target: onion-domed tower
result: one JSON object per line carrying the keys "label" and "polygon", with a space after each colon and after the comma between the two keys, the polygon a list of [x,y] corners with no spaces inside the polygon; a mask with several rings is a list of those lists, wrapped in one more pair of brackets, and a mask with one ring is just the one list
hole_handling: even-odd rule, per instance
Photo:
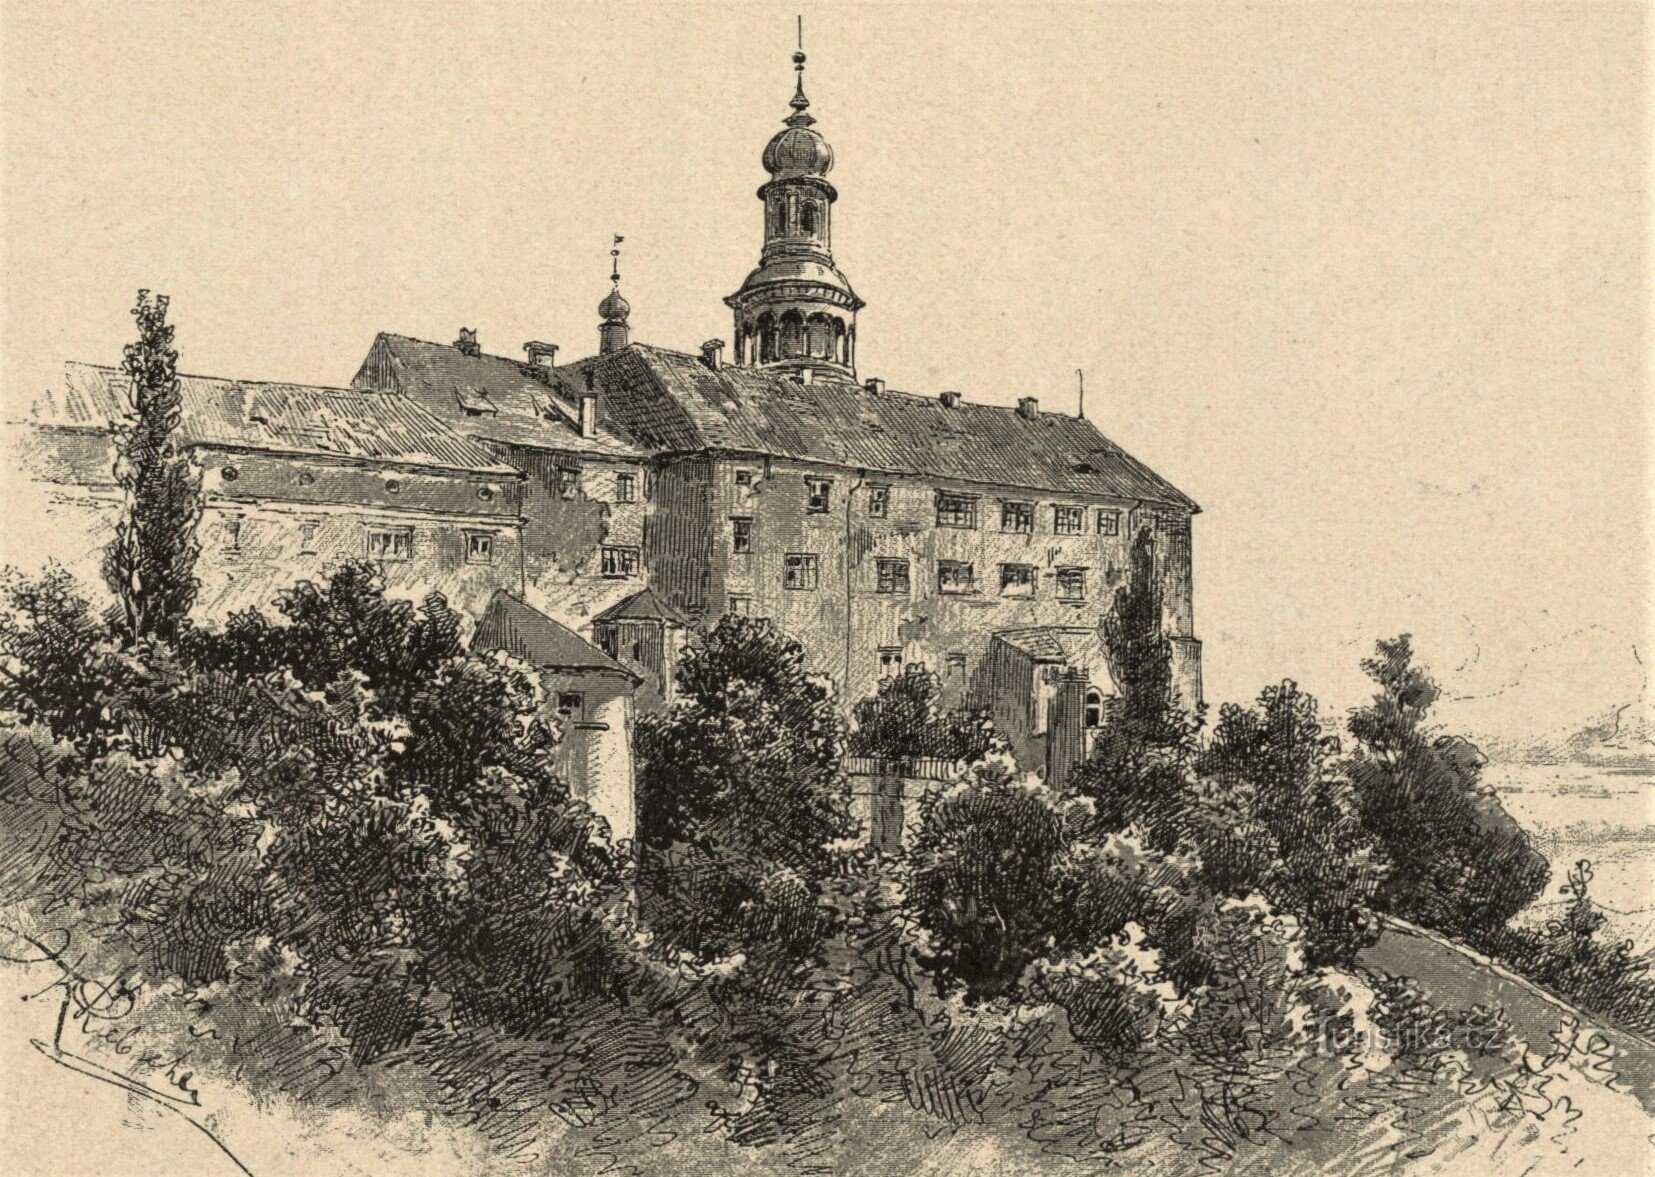
{"label": "onion-domed tower", "polygon": [[855,314],[863,305],[831,256],[831,210],[838,193],[825,177],[833,166],[833,151],[815,129],[801,80],[807,56],[801,51],[792,56],[798,81],[785,126],[765,147],[761,161],[772,178],[757,191],[765,207],[765,238],[759,266],[749,274],[739,290],[725,299],[734,312],[735,361],[740,364],[788,369],[822,369],[855,377]]}

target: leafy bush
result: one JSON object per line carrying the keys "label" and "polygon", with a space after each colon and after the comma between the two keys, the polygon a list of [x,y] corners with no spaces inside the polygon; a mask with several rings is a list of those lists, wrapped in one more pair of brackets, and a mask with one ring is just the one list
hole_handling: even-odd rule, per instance
{"label": "leafy bush", "polygon": [[935,673],[913,666],[904,673],[883,679],[875,697],[858,702],[854,709],[854,727],[849,738],[849,750],[852,755],[899,761],[927,758],[974,763],[1005,749],[1005,739],[996,735],[988,712],[966,708],[940,708],[941,681]]}
{"label": "leafy bush", "polygon": [[1422,669],[1414,666],[1410,637],[1378,642],[1375,655],[1362,665],[1379,689],[1371,704],[1351,713],[1348,728],[1356,743],[1348,768],[1362,821],[1386,870],[1375,901],[1380,908],[1466,941],[1493,934],[1544,891],[1549,875],[1548,864],[1480,776],[1483,758],[1467,741],[1432,733],[1424,724],[1441,691]]}
{"label": "leafy bush", "polygon": [[1338,738],[1323,734],[1314,700],[1290,681],[1263,691],[1255,709],[1226,704],[1199,767],[1207,783],[1202,810],[1200,844],[1206,880],[1220,893],[1239,897],[1257,890],[1302,922],[1311,964],[1351,963],[1357,950],[1372,942],[1378,930],[1369,906],[1380,877],[1371,862],[1369,839],[1359,820],[1351,785],[1337,769]]}

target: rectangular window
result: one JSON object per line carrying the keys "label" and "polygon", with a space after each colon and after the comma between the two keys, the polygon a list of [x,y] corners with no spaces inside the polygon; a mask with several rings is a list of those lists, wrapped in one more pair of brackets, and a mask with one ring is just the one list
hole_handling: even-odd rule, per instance
{"label": "rectangular window", "polygon": [[309,520],[301,523],[299,528],[300,554],[305,555],[316,555],[316,536],[320,526],[319,521]]}
{"label": "rectangular window", "polygon": [[974,570],[972,564],[968,562],[948,560],[939,560],[937,574],[938,592],[944,594],[962,594],[974,592]]}
{"label": "rectangular window", "polygon": [[635,489],[635,475],[623,473],[616,476],[616,501],[620,503],[630,503],[635,501],[636,494]]}
{"label": "rectangular window", "polygon": [[967,664],[966,655],[962,652],[951,652],[946,655],[946,667],[950,678],[964,678]]}
{"label": "rectangular window", "polygon": [[784,587],[790,590],[813,591],[818,588],[818,558],[816,554],[796,554],[785,555]]}
{"label": "rectangular window", "polygon": [[905,559],[877,559],[877,592],[883,593],[907,595],[910,590],[909,561]]}
{"label": "rectangular window", "polygon": [[868,486],[867,514],[871,518],[884,518],[888,516],[890,490],[889,486]]}
{"label": "rectangular window", "polygon": [[1063,567],[1056,570],[1057,596],[1063,600],[1080,601],[1086,599],[1086,588],[1087,572],[1085,568]]}
{"label": "rectangular window", "polygon": [[367,532],[366,543],[367,557],[371,560],[394,562],[407,561],[411,559],[412,540],[412,528],[395,528],[393,529],[371,529]]}
{"label": "rectangular window", "polygon": [[606,578],[625,578],[637,575],[639,568],[639,549],[632,547],[614,547],[606,546],[601,549],[601,573]]}
{"label": "rectangular window", "polygon": [[902,672],[903,662],[902,647],[885,647],[878,650],[880,677],[894,677]]}
{"label": "rectangular window", "polygon": [[1034,505],[1026,502],[1009,502],[1002,502],[1002,519],[1001,528],[1003,532],[1030,534],[1034,531]]}
{"label": "rectangular window", "polygon": [[831,480],[808,478],[806,482],[808,499],[807,508],[807,513],[826,513],[830,510]]}
{"label": "rectangular window", "polygon": [[1054,533],[1060,535],[1077,535],[1083,532],[1083,510],[1080,506],[1054,506]]}
{"label": "rectangular window", "polygon": [[734,485],[739,488],[746,489],[751,489],[755,480],[754,471],[750,469],[736,469],[733,473]]}
{"label": "rectangular window", "polygon": [[557,481],[559,497],[564,500],[573,500],[577,498],[579,488],[580,470],[572,468],[557,468]]}
{"label": "rectangular window", "polygon": [[1030,597],[1034,595],[1035,581],[1035,569],[1033,565],[1019,564],[1001,564],[1000,569],[1000,592],[1002,596],[1015,597]]}
{"label": "rectangular window", "polygon": [[728,599],[727,613],[738,616],[750,616],[751,612],[752,598],[748,596],[738,595],[731,595]]}
{"label": "rectangular window", "polygon": [[493,533],[475,531],[466,533],[466,562],[473,564],[493,564],[495,559]]}
{"label": "rectangular window", "polygon": [[584,710],[584,699],[582,693],[568,692],[560,692],[557,696],[557,713],[564,718],[578,721],[583,718]]}
{"label": "rectangular window", "polygon": [[976,518],[977,499],[973,496],[938,491],[936,499],[936,516],[937,526],[974,529],[977,525]]}
{"label": "rectangular window", "polygon": [[753,549],[753,519],[746,517],[733,517],[731,521],[731,551],[738,554],[752,553]]}
{"label": "rectangular window", "polygon": [[241,548],[242,515],[225,515],[223,519],[224,533],[224,550],[228,552],[239,552]]}
{"label": "rectangular window", "polygon": [[1105,508],[1097,510],[1097,531],[1100,536],[1115,536],[1119,534],[1120,522],[1120,511],[1112,508]]}

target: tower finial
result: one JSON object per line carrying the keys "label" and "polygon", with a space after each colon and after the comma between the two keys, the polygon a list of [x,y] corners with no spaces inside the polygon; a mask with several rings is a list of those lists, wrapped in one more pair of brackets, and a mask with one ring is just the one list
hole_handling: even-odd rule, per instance
{"label": "tower finial", "polygon": [[625,238],[617,234],[610,249],[612,291],[600,302],[598,310],[602,320],[600,326],[600,354],[607,354],[627,346],[629,341],[628,320],[631,306],[619,291],[619,266],[620,246]]}
{"label": "tower finial", "polygon": [[784,121],[788,126],[806,126],[816,121],[806,113],[809,103],[803,89],[803,74],[807,58],[802,47],[802,14],[797,19],[797,49],[792,58],[796,74],[796,87],[795,94],[789,104],[795,113]]}
{"label": "tower finial", "polygon": [[613,239],[613,246],[610,252],[612,263],[611,281],[618,290],[619,276],[618,270],[620,251],[619,247],[624,241],[624,237],[616,234]]}

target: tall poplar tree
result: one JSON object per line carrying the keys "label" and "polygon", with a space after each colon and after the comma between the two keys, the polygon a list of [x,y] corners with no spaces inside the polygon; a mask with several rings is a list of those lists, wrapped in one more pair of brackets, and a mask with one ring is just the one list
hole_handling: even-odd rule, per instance
{"label": "tall poplar tree", "polygon": [[122,515],[103,559],[103,575],[119,606],[118,625],[127,643],[147,638],[174,640],[182,627],[199,589],[194,570],[199,551],[196,529],[201,515],[200,474],[179,437],[182,396],[173,341],[175,328],[166,322],[169,298],[140,289],[134,311],[139,337],[124,348],[122,370],[129,380],[127,412],[115,426],[117,454],[114,472],[124,496]]}

